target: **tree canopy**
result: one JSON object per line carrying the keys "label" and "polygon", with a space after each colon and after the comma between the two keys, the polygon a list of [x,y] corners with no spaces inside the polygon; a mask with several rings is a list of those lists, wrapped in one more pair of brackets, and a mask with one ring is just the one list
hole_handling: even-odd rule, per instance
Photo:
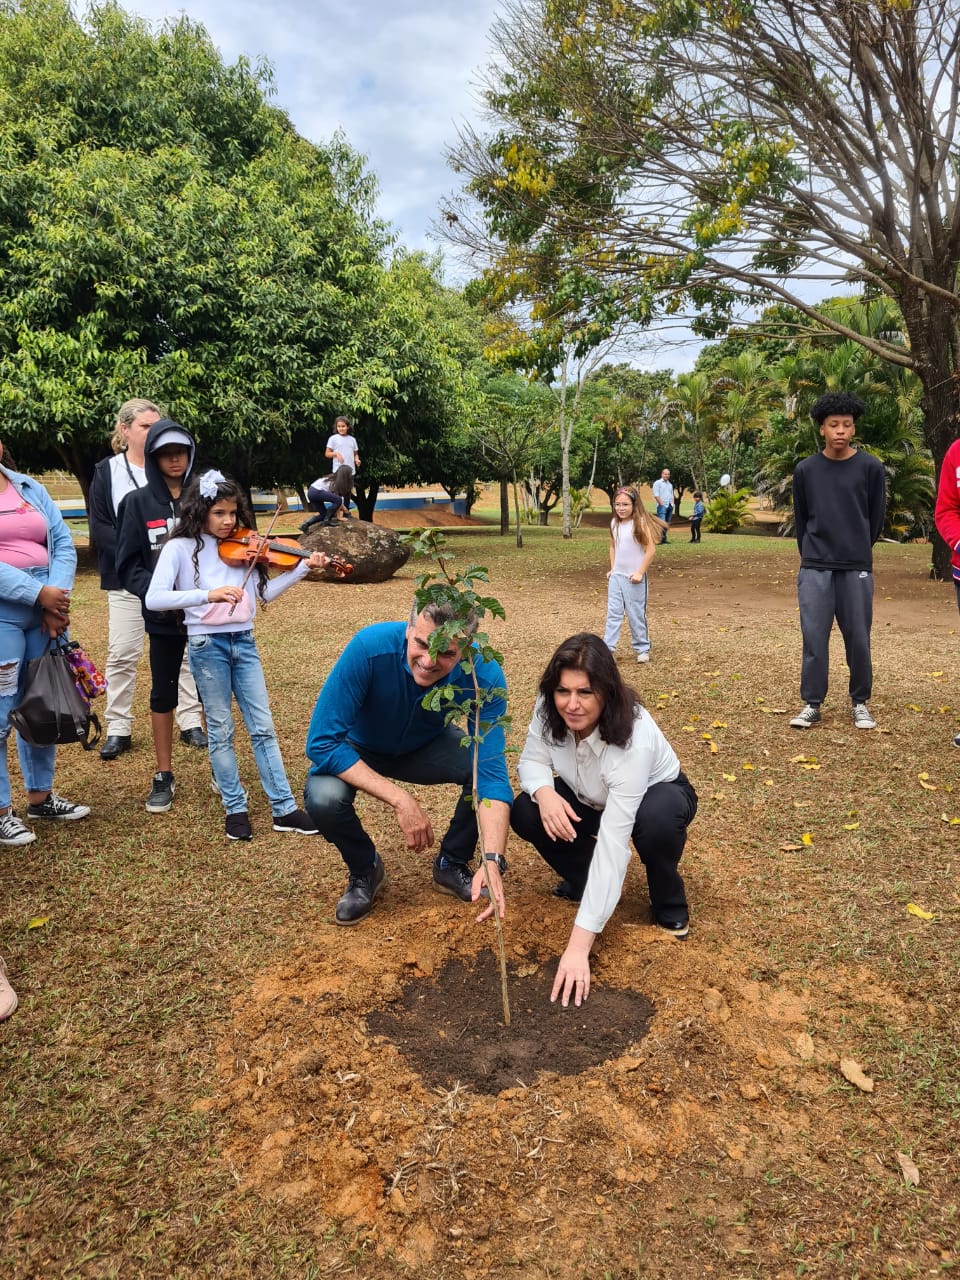
{"label": "tree canopy", "polygon": [[386,480],[420,478],[416,441],[443,433],[462,413],[464,388],[450,325],[437,319],[440,289],[433,266],[399,257],[391,261],[389,231],[372,216],[375,182],[342,136],[317,146],[298,136],[285,115],[270,104],[272,73],[267,64],[224,63],[203,28],[183,17],[156,30],[112,4],[93,6],[81,21],[63,0],[6,0],[0,4],[0,391],[5,435],[28,467],[66,466],[84,481],[104,451],[116,406],[133,394],[159,401],[196,433],[202,454],[249,483],[310,481],[324,467],[323,446],[336,413],[345,412],[359,424],[365,466],[382,466]]}
{"label": "tree canopy", "polygon": [[[921,382],[925,436],[938,466],[960,423],[960,168],[957,157],[960,92],[960,10],[943,0],[839,4],[832,0],[774,0],[759,6],[738,0],[517,0],[495,30],[496,61],[490,69],[486,95],[494,130],[486,137],[467,131],[452,159],[468,180],[467,197],[448,209],[453,234],[471,247],[492,252],[491,272],[535,277],[539,261],[556,277],[559,257],[581,281],[598,280],[606,309],[614,292],[625,312],[642,321],[692,308],[704,335],[720,333],[741,305],[776,300],[894,365],[913,370]],[[845,278],[897,302],[906,336],[857,332],[809,299],[826,280]]]}

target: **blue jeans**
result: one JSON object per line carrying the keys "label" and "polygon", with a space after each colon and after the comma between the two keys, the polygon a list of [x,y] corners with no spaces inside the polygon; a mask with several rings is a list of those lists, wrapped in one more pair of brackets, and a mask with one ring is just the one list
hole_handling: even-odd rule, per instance
{"label": "blue jeans", "polygon": [[611,652],[615,652],[624,616],[628,619],[633,650],[638,654],[648,653],[651,647],[648,634],[646,615],[647,591],[647,575],[638,583],[633,583],[627,575],[612,572],[608,580],[608,598],[604,642]]}
{"label": "blue jeans", "polygon": [[[386,756],[371,752],[352,744],[364,762],[382,776],[402,782],[425,785],[455,783],[462,789],[449,827],[439,847],[439,853],[453,862],[468,863],[474,854],[478,839],[477,819],[472,804],[472,755],[470,747],[462,746],[463,729],[449,724],[433,742],[415,752],[404,755]],[[305,783],[305,807],[322,835],[338,849],[352,875],[365,875],[373,864],[376,848],[360,822],[354,807],[356,789],[337,776],[310,773]]]}
{"label": "blue jeans", "polygon": [[[11,787],[7,759],[7,743],[11,729],[10,713],[23,697],[28,661],[41,655],[50,638],[41,631],[42,613],[39,608],[4,601],[0,618],[0,811],[11,805]],[[25,785],[28,791],[49,792],[53,785],[56,747],[33,747],[17,736],[18,755]]]}
{"label": "blue jeans", "polygon": [[247,797],[240,780],[234,746],[234,724],[231,712],[231,699],[235,697],[249,735],[260,780],[274,817],[284,816],[297,808],[284,768],[269,706],[260,658],[252,629],[227,633],[193,635],[188,640],[189,665],[198,689],[206,719],[211,769],[227,814],[247,811]]}
{"label": "blue jeans", "polygon": [[[656,510],[657,517],[662,520],[669,526],[674,508],[672,504],[666,505],[658,503]],[[667,529],[664,529],[661,538],[661,543],[667,542]]]}

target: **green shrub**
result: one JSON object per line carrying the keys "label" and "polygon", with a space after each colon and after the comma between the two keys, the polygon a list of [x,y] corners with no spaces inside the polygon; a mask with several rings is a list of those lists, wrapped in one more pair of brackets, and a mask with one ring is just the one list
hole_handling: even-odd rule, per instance
{"label": "green shrub", "polygon": [[748,509],[748,504],[751,494],[747,487],[735,491],[721,490],[711,498],[703,523],[709,531],[720,533],[732,533],[745,524],[754,522],[754,517]]}

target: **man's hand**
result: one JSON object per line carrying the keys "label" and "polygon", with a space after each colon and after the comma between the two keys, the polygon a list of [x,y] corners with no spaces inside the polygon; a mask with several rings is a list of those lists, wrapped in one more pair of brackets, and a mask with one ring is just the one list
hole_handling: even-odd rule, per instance
{"label": "man's hand", "polygon": [[498,863],[491,861],[486,861],[481,854],[482,861],[473,878],[471,895],[472,901],[476,902],[480,900],[482,891],[487,882],[484,870],[484,863],[489,871],[492,899],[476,918],[476,923],[482,923],[493,915],[495,909],[498,909],[500,918],[505,918],[505,900],[502,879]]}
{"label": "man's hand", "polygon": [[393,807],[398,823],[406,838],[408,848],[415,852],[421,852],[433,846],[434,842],[434,835],[429,817],[415,798],[402,790]]}
{"label": "man's hand", "polygon": [[553,787],[541,787],[536,793],[534,797],[539,809],[544,830],[551,839],[572,842],[576,834],[573,823],[579,823],[580,819],[575,810]]}

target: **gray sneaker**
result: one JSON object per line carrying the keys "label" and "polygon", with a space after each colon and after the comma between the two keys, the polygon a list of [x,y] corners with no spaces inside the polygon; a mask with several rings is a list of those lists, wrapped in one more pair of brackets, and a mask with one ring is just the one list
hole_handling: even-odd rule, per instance
{"label": "gray sneaker", "polygon": [[145,805],[146,810],[151,813],[163,813],[169,811],[172,806],[176,786],[173,773],[168,771],[158,771],[153,777],[151,789]]}
{"label": "gray sneaker", "polygon": [[793,718],[789,722],[790,727],[801,729],[807,729],[821,721],[821,713],[818,706],[811,704],[806,704],[800,712]]}
{"label": "gray sneaker", "polygon": [[855,728],[859,730],[871,730],[877,727],[876,722],[871,715],[866,703],[854,703],[852,706],[852,717]]}

